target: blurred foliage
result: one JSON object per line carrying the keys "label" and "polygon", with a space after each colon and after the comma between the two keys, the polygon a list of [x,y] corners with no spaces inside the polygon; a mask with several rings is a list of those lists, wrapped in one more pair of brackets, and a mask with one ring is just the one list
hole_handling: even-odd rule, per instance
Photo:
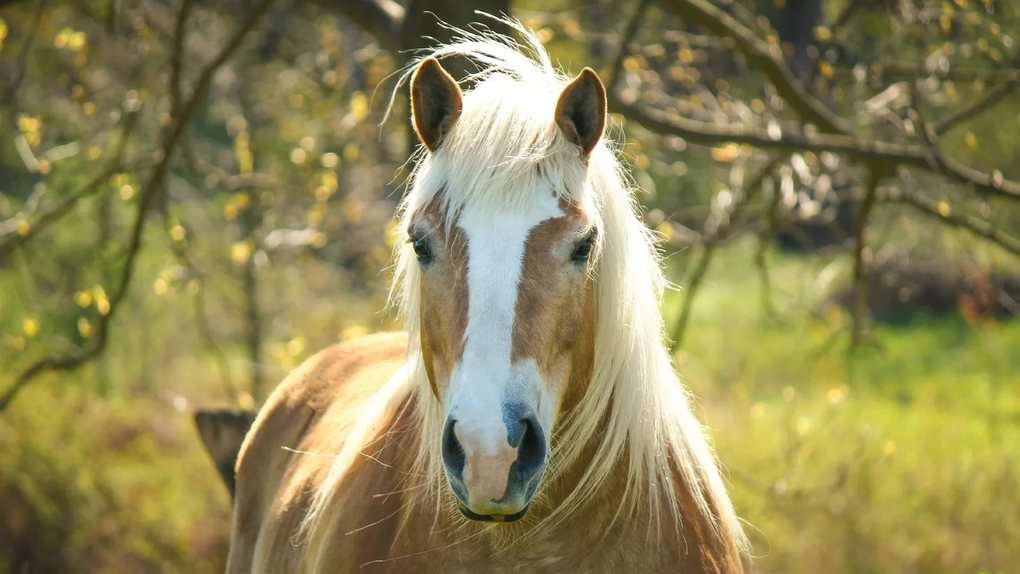
{"label": "blurred foliage", "polygon": [[[135,276],[103,356],[73,373],[41,377],[0,419],[0,571],[221,571],[228,535],[229,501],[186,415],[197,405],[251,406],[304,357],[335,341],[398,325],[385,309],[393,209],[401,193],[409,144],[404,97],[398,92],[391,120],[379,127],[401,56],[326,4],[279,2],[214,78],[170,163],[157,206],[148,214]],[[1015,566],[1020,529],[1016,499],[1020,478],[1020,323],[962,310],[872,328],[867,346],[845,353],[851,315],[835,302],[852,275],[847,213],[856,205],[863,167],[833,153],[792,152],[781,158],[741,217],[733,212],[752,173],[773,156],[745,144],[702,145],[613,115],[611,129],[640,188],[647,221],[662,237],[671,280],[686,282],[711,230],[725,228],[730,242],[706,274],[678,361],[711,429],[764,572],[1006,572]],[[88,346],[111,308],[133,217],[170,115],[177,2],[88,0],[83,2],[0,2],[0,238],[32,237],[0,255],[0,390],[36,359]],[[801,81],[868,138],[917,138],[921,120],[936,123],[997,87],[1018,67],[1019,13],[1015,4],[996,0],[857,2],[742,0],[717,3],[784,52]],[[614,79],[619,96],[712,124],[741,124],[784,129],[794,120],[790,109],[729,42],[710,37],[655,2],[647,10]],[[512,6],[569,71],[591,64],[611,79],[622,29],[639,2],[522,1]],[[869,262],[905,257],[954,272],[961,268],[1019,276],[1017,262],[997,249],[892,205],[878,210],[870,227]],[[982,171],[1020,179],[1020,97],[1013,95],[945,132],[940,151]],[[193,2],[180,55],[182,96],[194,89],[199,71],[227,40],[250,1]],[[973,213],[1006,232],[1020,228],[1020,209],[919,171],[902,171],[893,184],[929,194],[942,214]],[[790,13],[815,7],[816,19],[793,27],[810,34],[778,37]],[[56,224],[38,228],[39,214],[88,190]],[[834,238],[794,253],[775,249],[834,228]],[[668,296],[663,310],[671,322],[688,294],[683,289]],[[133,121],[122,159],[115,162],[122,132]]]}

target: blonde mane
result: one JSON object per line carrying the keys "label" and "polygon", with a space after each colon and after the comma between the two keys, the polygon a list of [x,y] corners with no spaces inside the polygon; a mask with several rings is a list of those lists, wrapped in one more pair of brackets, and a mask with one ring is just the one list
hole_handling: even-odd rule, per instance
{"label": "blonde mane", "polygon": [[[540,41],[517,21],[501,19],[521,36],[522,43],[489,31],[458,31],[453,42],[424,51],[402,71],[401,85],[424,58],[464,57],[477,65],[464,96],[463,114],[441,144],[441,163],[419,150],[412,159],[415,163],[407,193],[400,207],[400,234],[405,233],[412,215],[431,202],[440,190],[448,226],[464,206],[485,206],[497,214],[527,200],[541,179],[553,183],[559,197],[583,202],[599,230],[594,273],[596,339],[592,379],[584,397],[557,425],[543,491],[583,460],[584,469],[576,486],[542,521],[514,534],[526,538],[551,529],[591,500],[618,469],[625,469],[627,488],[615,512],[618,519],[646,514],[654,525],[681,523],[681,489],[687,488],[698,512],[719,534],[726,530],[743,550],[747,545],[703,431],[691,411],[687,394],[676,376],[664,341],[660,302],[665,282],[653,238],[639,217],[634,192],[608,137],[597,145],[586,168],[577,159],[577,146],[567,141],[552,119],[557,98],[569,79],[556,70]],[[418,481],[414,504],[435,504],[436,515],[452,509],[443,474],[440,447],[444,412],[427,379],[420,354],[420,274],[413,252],[404,240],[397,240],[396,275],[390,297],[403,313],[410,338],[407,378],[421,435],[407,481]],[[317,538],[317,524],[328,509],[348,455],[340,455],[314,499],[305,523],[310,542]],[[366,447],[348,439],[345,450]]]}

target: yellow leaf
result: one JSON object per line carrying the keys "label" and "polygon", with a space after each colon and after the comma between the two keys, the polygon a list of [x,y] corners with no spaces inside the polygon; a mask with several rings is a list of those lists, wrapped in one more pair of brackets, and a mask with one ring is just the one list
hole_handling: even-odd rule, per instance
{"label": "yellow leaf", "polygon": [[93,328],[90,321],[84,317],[80,317],[77,321],[77,329],[81,337],[86,338],[90,337],[93,331]]}
{"label": "yellow leaf", "polygon": [[940,215],[945,218],[950,216],[951,212],[951,207],[949,203],[944,200],[940,200],[937,204],[937,210]]}
{"label": "yellow leaf", "polygon": [[26,337],[30,339],[35,337],[38,333],[39,329],[39,323],[35,318],[27,317],[22,320],[22,328],[24,333]]}
{"label": "yellow leaf", "polygon": [[87,308],[91,305],[93,301],[93,297],[91,292],[86,290],[78,291],[75,295],[75,301],[77,305],[83,308]]}
{"label": "yellow leaf", "polygon": [[827,391],[826,396],[829,403],[834,405],[842,403],[847,398],[848,392],[848,387],[844,385],[832,388]]}
{"label": "yellow leaf", "polygon": [[355,91],[352,96],[350,103],[350,113],[354,120],[359,122],[363,120],[368,116],[369,110],[368,99],[365,93],[360,91]]}
{"label": "yellow leaf", "polygon": [[716,161],[729,163],[733,161],[740,155],[740,147],[736,144],[725,144],[725,145],[713,148],[710,153],[712,158]]}
{"label": "yellow leaf", "polygon": [[96,306],[99,313],[104,316],[108,314],[110,310],[110,302],[104,288],[100,285],[96,285],[92,291]]}
{"label": "yellow leaf", "polygon": [[896,451],[897,447],[895,441],[889,440],[883,444],[882,451],[886,457],[890,457],[894,455]]}
{"label": "yellow leaf", "polygon": [[655,228],[662,236],[663,241],[670,242],[675,235],[673,226],[667,221],[663,221]]}
{"label": "yellow leaf", "polygon": [[242,129],[238,133],[234,141],[234,151],[238,166],[239,173],[243,175],[250,175],[253,171],[253,158],[251,150],[249,133],[246,129]]}
{"label": "yellow leaf", "polygon": [[178,224],[174,224],[169,231],[170,238],[175,242],[179,242],[183,241],[186,237],[186,229],[182,225]]}
{"label": "yellow leaf", "polygon": [[964,135],[964,142],[967,147],[973,150],[977,148],[979,143],[976,136],[973,132],[969,131]]}
{"label": "yellow leaf", "polygon": [[331,170],[324,170],[321,177],[322,187],[326,189],[331,194],[338,189],[338,178],[336,172]]}
{"label": "yellow leaf", "polygon": [[250,241],[240,241],[232,244],[231,246],[230,253],[231,259],[235,265],[241,266],[247,263],[252,254],[254,247]]}

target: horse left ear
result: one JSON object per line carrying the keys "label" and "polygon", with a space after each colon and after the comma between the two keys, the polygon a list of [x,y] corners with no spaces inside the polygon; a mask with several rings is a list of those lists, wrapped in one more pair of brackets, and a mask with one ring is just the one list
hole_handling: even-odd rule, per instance
{"label": "horse left ear", "polygon": [[566,137],[572,142],[581,147],[584,156],[589,155],[601,138],[605,128],[607,113],[607,101],[605,88],[598,76],[591,68],[585,67],[573,81],[565,87],[558,100],[555,112],[555,121]]}
{"label": "horse left ear", "polygon": [[457,83],[433,56],[421,61],[411,80],[411,89],[412,117],[414,128],[420,140],[431,152],[435,152],[462,112],[462,93]]}

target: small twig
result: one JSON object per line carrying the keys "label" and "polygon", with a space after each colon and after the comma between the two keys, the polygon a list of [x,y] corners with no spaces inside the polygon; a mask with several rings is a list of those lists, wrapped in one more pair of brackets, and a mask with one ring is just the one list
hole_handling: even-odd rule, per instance
{"label": "small twig", "polygon": [[994,244],[1010,254],[1020,257],[1020,239],[1003,232],[990,222],[967,214],[957,214],[953,208],[945,201],[934,201],[920,195],[899,189],[893,189],[883,192],[881,199],[887,202],[902,203],[929,217],[947,225],[965,230]]}
{"label": "small twig", "polygon": [[21,85],[27,72],[28,58],[38,33],[46,6],[48,0],[39,0],[37,4],[30,31],[24,42],[18,55],[16,71],[13,81],[9,86],[3,100],[5,105],[10,105],[14,103]]}
{"label": "small twig", "polygon": [[830,32],[834,38],[838,31],[847,25],[858,10],[871,2],[868,0],[850,0],[841,12],[837,16],[829,27]]}
{"label": "small twig", "polygon": [[681,309],[670,333],[670,352],[674,353],[681,348],[683,340],[693,307],[695,297],[709,268],[717,243],[710,242],[704,244],[699,258],[693,269],[684,282],[685,294]]}
{"label": "small twig", "polygon": [[760,285],[760,295],[763,312],[766,318],[775,319],[777,315],[772,297],[772,287],[771,274],[768,267],[767,255],[771,244],[775,236],[778,225],[778,212],[780,197],[778,190],[774,190],[766,211],[766,224],[758,234],[754,260],[758,273]]}
{"label": "small twig", "polygon": [[234,404],[238,404],[240,395],[233,380],[225,353],[216,341],[209,324],[205,301],[206,281],[206,274],[197,267],[190,255],[189,251],[191,232],[187,231],[183,239],[175,239],[172,230],[174,226],[168,206],[163,202],[162,207],[164,226],[164,230],[170,243],[171,250],[177,260],[188,272],[188,276],[197,281],[197,288],[194,293],[193,300],[196,328],[205,346],[214,356],[220,375],[220,379],[225,393]]}
{"label": "small twig", "polygon": [[716,248],[729,234],[738,215],[757,193],[765,179],[786,158],[785,154],[770,159],[743,187],[743,192],[735,201],[725,222],[702,234],[702,250],[701,255],[691,272],[684,281],[685,295],[680,312],[670,333],[670,350],[673,354],[681,347],[697,293],[708,270]]}
{"label": "small twig", "polygon": [[962,123],[967,121],[991,108],[1020,87],[1020,79],[1005,81],[992,88],[981,98],[950,116],[936,123],[933,128],[936,135],[943,135]]}
{"label": "small twig", "polygon": [[624,62],[629,52],[630,46],[639,29],[642,20],[650,4],[650,0],[639,0],[621,35],[614,60],[610,68],[610,73],[606,87],[607,92],[614,93],[620,81],[623,70]]}

